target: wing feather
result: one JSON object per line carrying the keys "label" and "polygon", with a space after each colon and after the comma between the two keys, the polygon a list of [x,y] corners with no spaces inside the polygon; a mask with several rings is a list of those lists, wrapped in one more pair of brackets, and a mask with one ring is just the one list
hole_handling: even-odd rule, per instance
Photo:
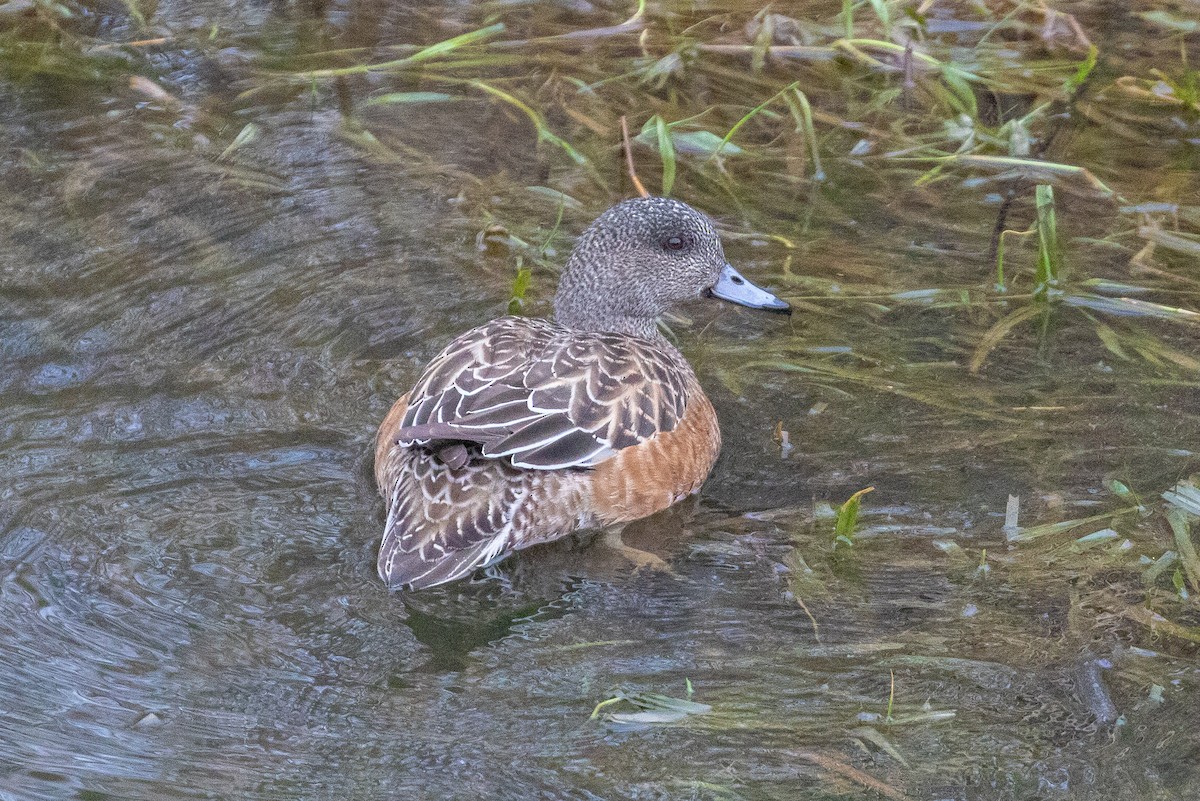
{"label": "wing feather", "polygon": [[517,467],[548,469],[595,466],[619,451],[676,427],[694,390],[695,378],[687,364],[668,344],[619,335],[573,331],[544,320],[504,317],[459,336],[430,363],[409,395],[409,405],[394,439],[402,446],[425,445],[442,441],[460,441],[477,445],[484,458],[507,458]]}

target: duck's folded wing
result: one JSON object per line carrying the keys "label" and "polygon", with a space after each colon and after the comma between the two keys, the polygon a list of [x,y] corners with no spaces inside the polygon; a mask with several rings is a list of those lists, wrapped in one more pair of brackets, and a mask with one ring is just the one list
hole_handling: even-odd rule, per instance
{"label": "duck's folded wing", "polygon": [[471,331],[455,340],[431,362],[409,396],[409,405],[394,440],[404,446],[448,441],[474,443],[486,458],[510,458],[514,466],[537,469],[595,466],[617,451],[674,429],[683,415],[692,387],[690,368],[650,341],[609,334],[581,334],[537,319],[505,317]]}

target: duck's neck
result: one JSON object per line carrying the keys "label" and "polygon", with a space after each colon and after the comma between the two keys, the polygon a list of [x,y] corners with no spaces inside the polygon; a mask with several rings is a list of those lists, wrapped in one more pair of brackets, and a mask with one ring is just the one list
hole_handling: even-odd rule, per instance
{"label": "duck's neck", "polygon": [[601,309],[589,308],[584,304],[565,303],[560,297],[555,299],[555,321],[564,326],[580,331],[629,335],[654,340],[662,339],[655,319],[644,317],[634,317],[610,314]]}
{"label": "duck's neck", "polygon": [[[554,318],[560,324],[580,331],[624,334],[656,340],[660,338],[656,322],[656,311],[649,292],[632,291],[624,271],[617,268],[605,259],[588,259],[585,254],[592,249],[586,246],[576,248],[569,259],[561,278],[554,302]],[[584,238],[589,243],[597,234],[589,231]]]}

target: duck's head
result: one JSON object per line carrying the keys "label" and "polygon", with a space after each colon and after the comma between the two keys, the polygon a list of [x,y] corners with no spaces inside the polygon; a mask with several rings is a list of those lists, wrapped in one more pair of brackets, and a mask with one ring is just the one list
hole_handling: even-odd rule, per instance
{"label": "duck's head", "polygon": [[626,333],[649,337],[656,336],[656,319],[677,303],[701,296],[715,297],[752,308],[789,313],[790,305],[748,281],[727,262],[719,237],[709,217],[682,202],[666,198],[650,197],[624,201],[606,211],[580,236],[565,267],[554,303],[557,322],[581,330]]}

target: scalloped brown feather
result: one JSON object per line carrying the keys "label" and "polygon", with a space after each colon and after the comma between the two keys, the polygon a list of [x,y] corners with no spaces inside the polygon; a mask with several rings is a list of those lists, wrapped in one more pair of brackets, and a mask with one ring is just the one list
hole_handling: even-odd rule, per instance
{"label": "scalloped brown feather", "polygon": [[611,457],[613,452],[639,444],[655,434],[674,430],[697,386],[694,376],[681,355],[666,343],[618,334],[580,332],[543,320],[505,316],[460,336],[431,361],[409,395],[409,405],[395,436],[403,445],[428,445],[443,440],[476,443],[484,457],[509,457],[515,466],[543,470],[593,466]]}

